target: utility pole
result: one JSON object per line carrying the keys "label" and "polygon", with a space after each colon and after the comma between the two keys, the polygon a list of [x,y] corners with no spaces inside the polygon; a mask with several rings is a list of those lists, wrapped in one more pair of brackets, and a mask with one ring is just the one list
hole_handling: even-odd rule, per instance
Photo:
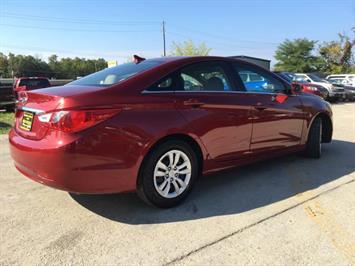
{"label": "utility pole", "polygon": [[165,58],[166,54],[166,43],[165,28],[165,21],[163,21],[162,24],[163,42],[163,55]]}

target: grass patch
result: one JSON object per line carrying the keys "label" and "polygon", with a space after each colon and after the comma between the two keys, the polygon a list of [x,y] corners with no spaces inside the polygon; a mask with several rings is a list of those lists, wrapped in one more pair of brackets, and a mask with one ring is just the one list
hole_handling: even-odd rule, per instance
{"label": "grass patch", "polygon": [[7,134],[13,125],[14,117],[14,113],[12,112],[0,112],[0,134]]}

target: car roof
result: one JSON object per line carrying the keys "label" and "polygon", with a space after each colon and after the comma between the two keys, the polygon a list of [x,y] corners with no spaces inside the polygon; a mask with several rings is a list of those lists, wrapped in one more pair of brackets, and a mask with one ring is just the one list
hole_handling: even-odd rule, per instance
{"label": "car roof", "polygon": [[163,57],[147,59],[145,60],[156,61],[166,63],[181,63],[186,64],[198,62],[208,61],[217,60],[235,62],[240,62],[244,64],[244,63],[255,66],[259,67],[261,67],[257,65],[248,61],[247,61],[240,59],[227,57],[219,56],[165,56],[167,57]]}

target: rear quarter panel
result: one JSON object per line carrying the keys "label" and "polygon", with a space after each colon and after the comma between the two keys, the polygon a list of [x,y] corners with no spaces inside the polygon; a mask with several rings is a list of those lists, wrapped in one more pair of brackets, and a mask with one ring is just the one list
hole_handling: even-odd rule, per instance
{"label": "rear quarter panel", "polygon": [[[82,149],[76,152],[87,154],[93,154],[98,158],[106,158],[114,163],[111,165],[119,165],[119,169],[126,169],[125,171],[131,178],[129,187],[135,185],[141,163],[146,155],[157,142],[165,137],[172,135],[181,134],[189,136],[195,140],[199,145],[205,159],[207,153],[204,148],[198,137],[194,135],[188,127],[187,123],[179,112],[175,109],[175,101],[173,97],[169,97],[165,94],[161,96],[157,95],[137,97],[135,103],[127,104],[118,115],[100,125],[97,129],[87,133],[82,139],[84,145],[76,145]],[[102,165],[105,169],[108,165]],[[85,145],[85,142],[90,145]]]}

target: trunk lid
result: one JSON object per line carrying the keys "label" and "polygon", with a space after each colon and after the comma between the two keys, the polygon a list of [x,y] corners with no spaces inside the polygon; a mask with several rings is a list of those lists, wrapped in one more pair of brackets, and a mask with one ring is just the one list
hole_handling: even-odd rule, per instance
{"label": "trunk lid", "polygon": [[[100,93],[104,91],[108,87],[94,87],[74,86],[66,85],[68,86],[52,87],[33,91],[21,92],[19,96],[19,101],[17,106],[15,127],[17,131],[22,137],[35,140],[40,140],[45,136],[50,128],[50,124],[40,120],[41,115],[61,110],[74,109],[81,109],[95,105],[96,107],[102,103],[107,104],[107,98],[113,99],[109,95]],[[105,97],[97,97],[99,94],[103,96],[108,95]]]}

